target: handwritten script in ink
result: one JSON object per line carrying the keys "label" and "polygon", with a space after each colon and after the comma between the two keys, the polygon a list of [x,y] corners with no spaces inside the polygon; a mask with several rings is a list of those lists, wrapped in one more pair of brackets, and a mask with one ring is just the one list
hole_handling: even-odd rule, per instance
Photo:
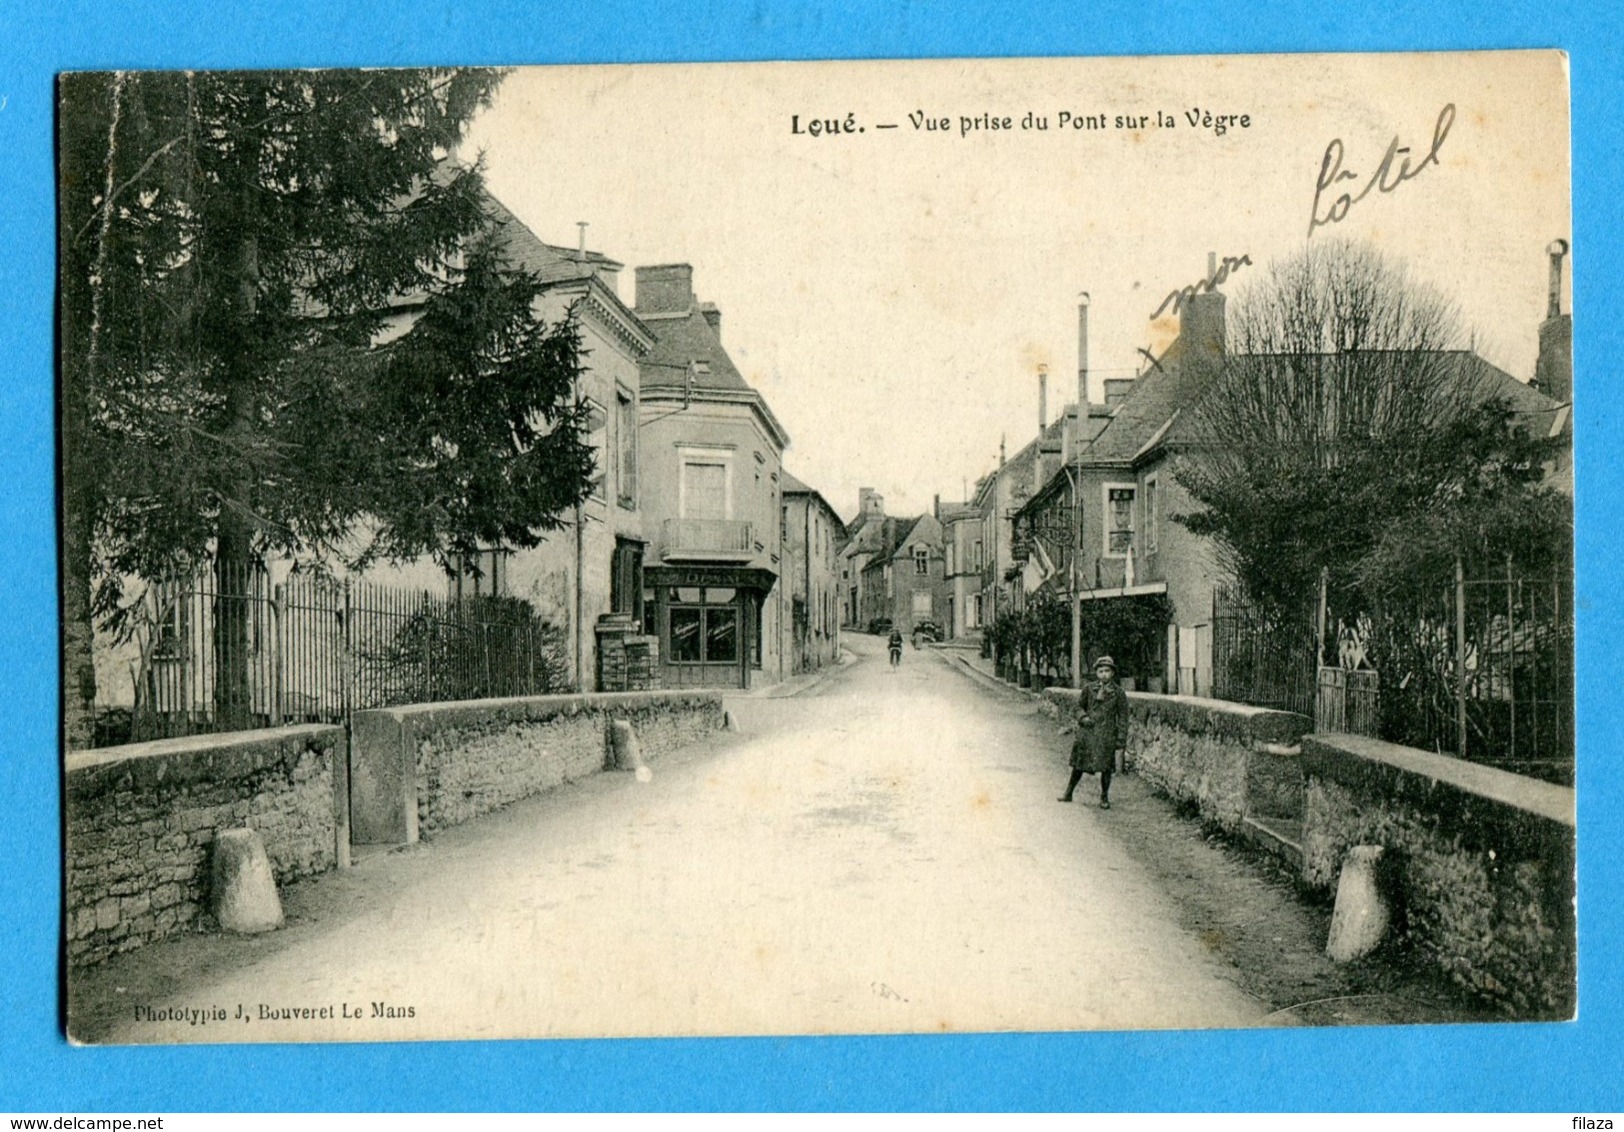
{"label": "handwritten script in ink", "polygon": [[1412,166],[1411,147],[1401,146],[1399,136],[1395,135],[1381,161],[1356,195],[1351,189],[1336,194],[1322,214],[1321,201],[1345,181],[1359,182],[1363,174],[1343,168],[1345,156],[1344,145],[1340,137],[1331,141],[1324,152],[1317,180],[1308,233],[1311,237],[1317,228],[1342,221],[1351,209],[1374,190],[1388,194],[1432,165],[1439,165],[1439,153],[1452,128],[1457,108],[1451,103],[1443,107],[1436,119],[1431,144],[1424,157]]}
{"label": "handwritten script in ink", "polygon": [[1230,274],[1252,263],[1248,253],[1238,257],[1228,256],[1205,278],[1195,283],[1170,291],[1150,317],[1153,321],[1170,307],[1173,314],[1178,314],[1185,302],[1204,292],[1210,292],[1226,281]]}

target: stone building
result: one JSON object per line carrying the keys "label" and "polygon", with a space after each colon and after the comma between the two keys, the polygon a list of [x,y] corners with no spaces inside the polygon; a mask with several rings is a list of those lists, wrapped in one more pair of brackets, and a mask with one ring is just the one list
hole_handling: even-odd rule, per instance
{"label": "stone building", "polygon": [[906,635],[929,623],[942,630],[947,602],[942,525],[933,513],[910,520],[888,520],[887,536],[863,568],[863,618],[865,624],[888,621]]}
{"label": "stone building", "polygon": [[655,340],[641,360],[641,408],[638,452],[647,552],[643,561],[642,618],[646,634],[658,639],[662,679],[666,687],[702,686],[747,687],[784,678],[789,668],[783,645],[790,614],[788,589],[779,584],[783,569],[782,453],[789,438],[761,395],[744,380],[721,343],[721,311],[695,298],[691,265],[671,264],[637,268],[636,314]]}
{"label": "stone building", "polygon": [[[1127,601],[1163,593],[1171,605],[1173,622],[1152,638],[1130,642],[1082,642],[1085,661],[1098,651],[1112,650],[1122,674],[1144,688],[1206,696],[1213,690],[1213,591],[1228,579],[1209,540],[1194,535],[1173,517],[1197,509],[1175,474],[1178,458],[1199,452],[1205,443],[1196,409],[1206,376],[1226,352],[1225,295],[1214,289],[1188,297],[1181,304],[1178,336],[1135,382],[1106,382],[1108,401],[1098,435],[1082,437],[1065,466],[1019,507],[1015,515],[1014,547],[1022,563],[1016,574],[1017,601],[1046,593],[1069,596],[1074,592],[1081,601]],[[1458,382],[1481,399],[1502,398],[1532,425],[1558,433],[1569,426],[1565,406],[1464,349],[1444,355]],[[1565,355],[1561,316],[1555,300],[1541,329],[1541,372],[1558,389],[1571,355]],[[1080,388],[1086,389],[1086,321],[1083,372]],[[1097,406],[1085,407],[1086,418],[1093,419]]]}
{"label": "stone building", "polygon": [[886,518],[883,497],[871,487],[859,488],[859,508],[857,517],[846,527],[846,537],[839,550],[842,625],[849,629],[865,630],[868,623],[863,618],[863,570],[886,539],[886,524],[897,522]]}
{"label": "stone building", "polygon": [[845,524],[821,494],[785,470],[782,474],[784,571],[791,599],[790,638],[786,650],[794,673],[811,671],[838,660],[840,649],[841,599],[839,547],[845,543]]}
{"label": "stone building", "polygon": [[943,630],[946,638],[956,640],[979,639],[985,622],[982,576],[985,565],[985,546],[982,540],[983,524],[981,512],[971,503],[943,503],[938,511],[943,530],[945,615]]}

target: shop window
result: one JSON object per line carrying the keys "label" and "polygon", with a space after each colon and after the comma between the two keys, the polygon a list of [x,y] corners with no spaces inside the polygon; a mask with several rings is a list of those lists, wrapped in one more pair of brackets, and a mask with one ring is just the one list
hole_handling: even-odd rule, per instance
{"label": "shop window", "polygon": [[669,592],[669,659],[671,663],[700,664],[738,664],[741,656],[740,608],[736,601],[737,590],[725,587],[674,587]]}

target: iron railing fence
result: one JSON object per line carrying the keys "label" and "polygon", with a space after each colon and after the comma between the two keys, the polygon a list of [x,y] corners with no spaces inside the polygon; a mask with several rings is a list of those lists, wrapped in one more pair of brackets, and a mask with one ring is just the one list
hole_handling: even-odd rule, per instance
{"label": "iron railing fence", "polygon": [[1214,587],[1212,629],[1213,667],[1212,685],[1214,698],[1297,712],[1312,717],[1315,713],[1316,666],[1316,628],[1311,611],[1294,612],[1267,610],[1248,600],[1237,585],[1220,585]]}
{"label": "iron railing fence", "polygon": [[140,655],[133,663],[134,703],[126,736],[110,731],[105,741],[134,741],[302,722],[344,722],[354,710],[418,703],[557,693],[569,688],[568,648],[562,631],[539,617],[528,603],[513,598],[482,596],[451,599],[424,592],[300,572],[275,585],[264,567],[216,565],[192,575],[149,583],[133,634]]}
{"label": "iron railing fence", "polygon": [[1508,569],[1503,576],[1468,578],[1458,571],[1455,579],[1385,609],[1371,620],[1368,649],[1371,662],[1381,671],[1380,722],[1382,738],[1568,784],[1573,778],[1575,674],[1571,579],[1520,575]]}
{"label": "iron railing fence", "polygon": [[1501,575],[1469,577],[1458,563],[1454,575],[1381,602],[1363,602],[1354,594],[1321,595],[1317,609],[1295,615],[1261,612],[1233,585],[1215,588],[1213,610],[1213,694],[1218,698],[1297,711],[1314,718],[1321,729],[1361,733],[1558,782],[1573,781],[1575,687],[1572,578],[1520,574],[1508,566]]}

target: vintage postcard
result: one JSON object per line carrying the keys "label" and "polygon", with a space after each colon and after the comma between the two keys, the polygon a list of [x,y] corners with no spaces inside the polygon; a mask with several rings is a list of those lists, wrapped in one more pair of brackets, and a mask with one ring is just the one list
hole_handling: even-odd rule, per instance
{"label": "vintage postcard", "polygon": [[1570,1019],[1576,1011],[1571,253],[1568,73],[1559,51],[1492,53],[65,74],[59,84],[65,972],[69,1037],[92,1044],[1146,1029]]}

